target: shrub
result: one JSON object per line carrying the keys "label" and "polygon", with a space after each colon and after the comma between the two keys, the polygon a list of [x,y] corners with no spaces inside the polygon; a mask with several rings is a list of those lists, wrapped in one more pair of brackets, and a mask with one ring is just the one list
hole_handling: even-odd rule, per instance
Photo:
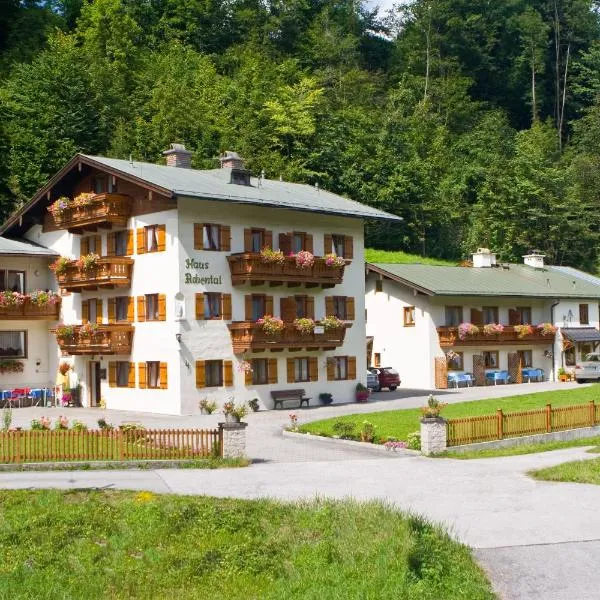
{"label": "shrub", "polygon": [[407,436],[407,448],[415,450],[421,450],[421,435],[420,431],[416,431],[411,433]]}
{"label": "shrub", "polygon": [[328,405],[332,403],[333,401],[333,397],[331,393],[320,393],[319,396],[319,401],[324,405]]}
{"label": "shrub", "polygon": [[2,427],[3,431],[8,431],[10,428],[12,423],[13,417],[12,409],[9,407],[4,407],[2,414]]}
{"label": "shrub", "polygon": [[109,430],[109,431],[114,429],[114,426],[110,423],[109,423],[104,417],[97,420],[97,423],[100,430]]}
{"label": "shrub", "polygon": [[68,430],[69,428],[69,421],[67,417],[65,416],[60,415],[55,422],[54,429],[57,430]]}
{"label": "shrub", "polygon": [[339,420],[333,424],[332,429],[335,434],[340,438],[345,439],[353,439],[357,438],[355,430],[355,424],[349,421]]}
{"label": "shrub", "polygon": [[249,406],[253,412],[258,412],[260,407],[259,404],[259,399],[257,398],[252,398],[248,403]]}
{"label": "shrub", "polygon": [[361,441],[366,442],[373,442],[376,426],[372,423],[368,421],[363,421],[363,423],[360,431],[360,435]]}
{"label": "shrub", "polygon": [[88,426],[84,423],[78,420],[74,420],[72,425],[72,429],[75,431],[86,431],[88,430]]}

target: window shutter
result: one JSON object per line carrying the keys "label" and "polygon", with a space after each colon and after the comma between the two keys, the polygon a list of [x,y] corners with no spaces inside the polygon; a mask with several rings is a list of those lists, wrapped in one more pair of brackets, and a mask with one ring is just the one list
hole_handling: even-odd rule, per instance
{"label": "window shutter", "polygon": [[116,362],[110,360],[109,365],[109,387],[116,387]]}
{"label": "window shutter", "polygon": [[134,322],[134,304],[135,300],[134,297],[128,297],[127,314],[127,320],[130,324]]}
{"label": "window shutter", "polygon": [[318,380],[318,358],[316,357],[310,357],[309,360],[309,378],[311,382],[319,381]]}
{"label": "window shutter", "polygon": [[80,246],[80,254],[81,256],[89,254],[89,238],[85,237],[81,239]]}
{"label": "window shutter", "polygon": [[286,256],[290,254],[292,249],[291,242],[291,235],[282,233],[279,236],[279,248]]}
{"label": "window shutter", "polygon": [[280,303],[281,315],[281,319],[285,322],[291,322],[295,319],[296,313],[296,303],[294,297],[287,297],[285,298],[281,298]]}
{"label": "window shutter", "polygon": [[139,388],[143,389],[147,388],[146,367],[146,363],[141,361],[138,365]]}
{"label": "window shutter", "polygon": [[290,383],[295,383],[295,365],[294,360],[296,360],[292,358],[288,358],[287,361],[287,382]]}
{"label": "window shutter", "polygon": [[265,298],[265,311],[267,315],[273,316],[274,306],[273,300],[273,296],[269,295],[268,294]]}
{"label": "window shutter", "polygon": [[346,319],[349,320],[354,320],[355,318],[355,301],[354,297],[346,297]]}
{"label": "window shutter", "polygon": [[314,297],[310,296],[306,298],[306,311],[307,317],[314,320],[315,316],[314,303]]}
{"label": "window shutter", "polygon": [[313,253],[313,235],[311,234],[306,234],[305,237],[305,250],[311,253]]}
{"label": "window shutter", "polygon": [[250,229],[244,229],[244,251],[249,253],[252,249],[252,230]]}
{"label": "window shutter", "polygon": [[137,254],[142,254],[146,252],[145,237],[145,228],[142,227],[137,229]]}
{"label": "window shutter", "polygon": [[252,385],[253,378],[253,374],[252,371],[245,371],[244,378],[245,386],[249,386]]}
{"label": "window shutter", "polygon": [[347,259],[353,259],[353,240],[352,236],[345,236],[344,239],[344,258]]}
{"label": "window shutter", "polygon": [[89,320],[89,300],[88,302],[87,300],[82,302],[82,322],[86,324]]}
{"label": "window shutter", "polygon": [[331,357],[327,359],[327,380],[330,381],[334,381],[335,379],[335,358]]}
{"label": "window shutter", "polygon": [[325,300],[325,316],[332,316],[334,313],[334,298],[332,297],[326,297]]}
{"label": "window shutter", "polygon": [[273,232],[268,230],[265,230],[264,235],[264,243],[265,247],[272,248],[273,246]]}
{"label": "window shutter", "polygon": [[220,226],[220,251],[231,251],[231,231],[230,226]]}
{"label": "window shutter", "polygon": [[223,320],[232,320],[232,301],[231,294],[222,294],[222,316]]}
{"label": "window shutter", "polygon": [[94,236],[95,244],[94,243],[95,248],[94,253],[98,255],[102,256],[102,242],[101,235],[98,234]]}
{"label": "window shutter", "polygon": [[96,299],[96,323],[98,324],[102,324],[103,322],[103,303],[101,299]]}
{"label": "window shutter", "polygon": [[107,300],[108,304],[108,323],[111,324],[116,322],[116,298],[110,298]]}
{"label": "window shutter", "polygon": [[267,370],[268,382],[270,384],[278,384],[278,361],[276,358],[268,359],[268,372]]}
{"label": "window shutter", "polygon": [[245,295],[245,320],[247,321],[251,321],[252,319],[252,296],[250,295]]}
{"label": "window shutter", "polygon": [[168,376],[167,363],[165,362],[160,362],[159,368],[160,384],[160,389],[167,389],[168,387]]}
{"label": "window shutter", "polygon": [[166,295],[164,294],[159,294],[158,297],[158,320],[161,321],[165,321],[166,319]]}
{"label": "window shutter", "polygon": [[116,255],[116,233],[114,232],[109,232],[107,235],[107,253],[106,255],[110,257]]}
{"label": "window shutter", "polygon": [[158,251],[166,251],[166,224],[161,225],[157,226],[157,239]]}
{"label": "window shutter", "polygon": [[200,293],[195,293],[195,316],[197,320],[204,320],[204,294]]}
{"label": "window shutter", "polygon": [[471,308],[471,323],[475,325],[479,326],[483,325],[483,311],[473,308]]}
{"label": "window shutter", "polygon": [[347,360],[347,371],[348,377],[346,377],[350,380],[355,380],[357,375],[356,370],[356,357],[348,357]]}
{"label": "window shutter", "polygon": [[233,386],[233,362],[230,360],[224,360],[223,363],[223,379],[225,387],[229,387]]}
{"label": "window shutter", "polygon": [[138,322],[144,322],[146,319],[146,317],[145,296],[138,296],[137,299],[137,318]]}
{"label": "window shutter", "polygon": [[194,237],[194,249],[203,249],[203,224],[194,223],[194,229],[193,233]]}
{"label": "window shutter", "polygon": [[201,360],[202,361],[196,361],[196,388],[202,388],[206,387],[205,370],[205,361]]}
{"label": "window shutter", "polygon": [[324,254],[328,254],[332,252],[333,242],[333,236],[330,234],[325,234],[324,239]]}
{"label": "window shutter", "polygon": [[134,235],[134,231],[132,230],[127,230],[127,241],[126,254],[129,256],[134,254],[133,239]]}
{"label": "window shutter", "polygon": [[508,314],[509,312],[509,325],[511,326],[518,325],[520,320],[518,311],[513,309],[509,309]]}
{"label": "window shutter", "polygon": [[135,388],[135,363],[131,362],[129,364],[128,385],[129,388]]}

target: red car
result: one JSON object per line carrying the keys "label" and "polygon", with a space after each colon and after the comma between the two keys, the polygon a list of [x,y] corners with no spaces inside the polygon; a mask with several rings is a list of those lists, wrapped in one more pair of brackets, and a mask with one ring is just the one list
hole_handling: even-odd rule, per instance
{"label": "red car", "polygon": [[397,389],[401,382],[398,371],[390,367],[384,367],[382,368],[371,368],[370,371],[378,375],[379,385],[374,391],[380,391],[384,388],[388,388],[391,392]]}

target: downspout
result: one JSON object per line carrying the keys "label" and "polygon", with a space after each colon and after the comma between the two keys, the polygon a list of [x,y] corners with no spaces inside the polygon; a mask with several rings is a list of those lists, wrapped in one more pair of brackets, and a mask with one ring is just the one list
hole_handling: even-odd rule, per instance
{"label": "downspout", "polygon": [[[554,351],[556,340],[555,338],[551,347],[551,355],[552,373],[553,381],[556,382],[555,356]],[[555,322],[554,317],[554,310],[557,305],[560,304],[560,300],[555,299],[551,305],[551,317],[550,321],[553,326]]]}

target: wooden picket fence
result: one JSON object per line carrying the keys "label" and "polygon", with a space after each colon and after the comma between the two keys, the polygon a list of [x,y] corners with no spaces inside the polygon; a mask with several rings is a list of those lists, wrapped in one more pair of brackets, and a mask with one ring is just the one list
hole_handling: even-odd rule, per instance
{"label": "wooden picket fence", "polygon": [[544,408],[506,413],[499,409],[496,414],[454,419],[448,419],[447,424],[447,446],[454,446],[489,441],[501,440],[505,438],[517,437],[593,426],[600,424],[600,405],[592,401],[585,404],[569,406],[563,406],[554,408],[548,403]]}
{"label": "wooden picket fence", "polygon": [[60,430],[35,431],[29,430],[0,432],[0,463],[83,461],[172,460],[191,459],[213,456],[222,456],[222,440],[219,430],[181,429],[142,429],[126,430],[116,429],[114,430],[90,430],[86,431]]}

